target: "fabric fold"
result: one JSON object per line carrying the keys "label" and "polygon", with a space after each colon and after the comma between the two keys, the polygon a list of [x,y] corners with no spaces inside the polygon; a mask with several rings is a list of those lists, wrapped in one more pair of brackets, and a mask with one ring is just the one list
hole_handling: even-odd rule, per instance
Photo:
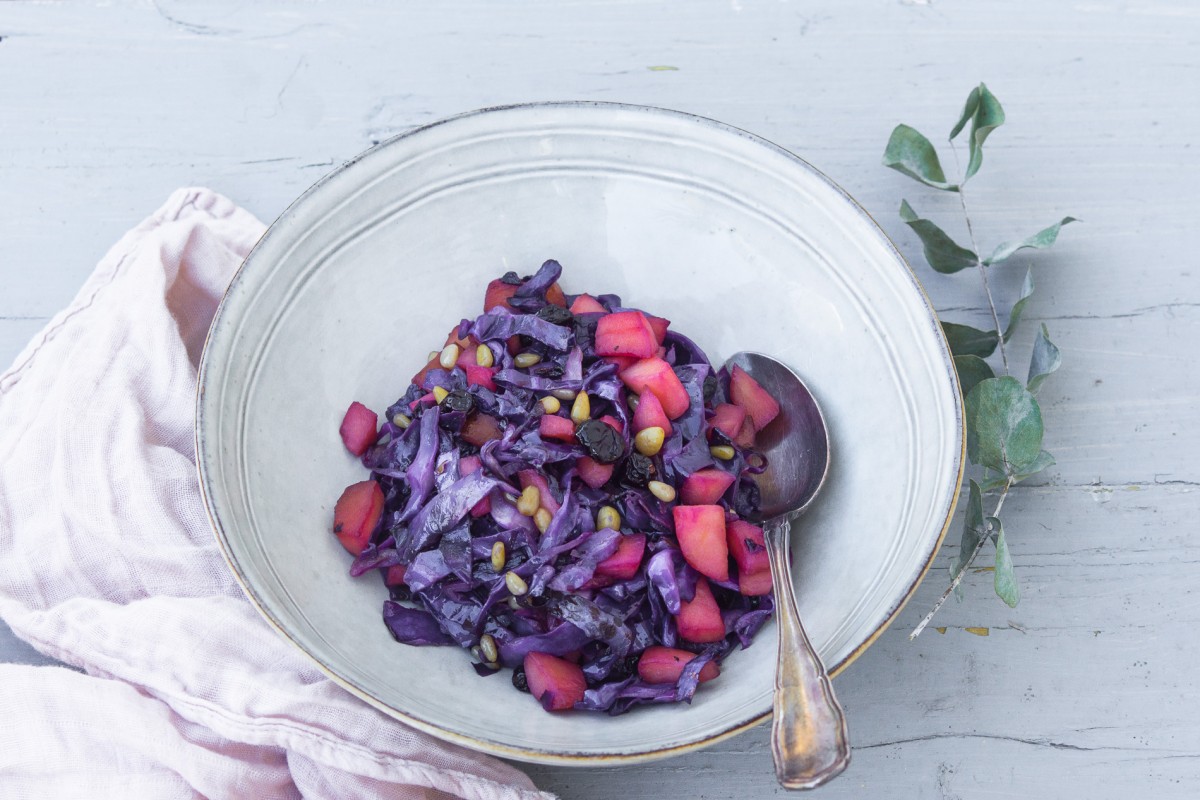
{"label": "fabric fold", "polygon": [[0,774],[45,796],[68,796],[86,782],[91,796],[478,798],[482,800],[550,798],[513,767],[412,730],[344,692],[268,626],[248,604],[224,562],[205,515],[196,479],[193,438],[196,368],[209,324],[230,278],[264,230],[262,223],[227,199],[206,189],[181,189],[161,209],[123,237],[104,258],[67,309],[55,316],[0,379],[0,617],[35,648],[77,669],[0,665],[6,691],[0,699]]}

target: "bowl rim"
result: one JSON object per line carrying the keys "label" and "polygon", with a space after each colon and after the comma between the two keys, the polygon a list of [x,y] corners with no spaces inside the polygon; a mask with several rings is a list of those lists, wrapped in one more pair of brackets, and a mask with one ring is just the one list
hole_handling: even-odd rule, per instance
{"label": "bowl rim", "polygon": [[[197,475],[205,511],[220,551],[245,596],[269,625],[317,668],[345,690],[389,716],[437,738],[481,752],[528,763],[578,767],[617,766],[649,762],[703,749],[761,724],[772,716],[771,709],[693,742],[626,753],[586,754],[520,748],[475,738],[414,717],[383,702],[355,686],[331,670],[293,638],[245,580],[213,508],[208,470],[201,455],[206,417],[204,410],[210,347],[229,296],[242,279],[246,263],[292,211],[324,185],[373,152],[429,130],[464,119],[493,114],[541,109],[588,108],[672,118],[745,138],[801,166],[841,196],[879,236],[881,242],[900,263],[933,320],[938,321],[935,308],[907,259],[870,213],[842,187],[802,157],[755,133],[705,116],[657,106],[608,101],[566,100],[516,103],[482,107],[439,119],[380,141],[330,170],[290,203],[265,230],[238,267],[222,295],[205,338],[197,375],[194,439]],[[954,387],[956,430],[959,439],[953,494],[939,533],[920,569],[877,627],[866,639],[827,671],[834,678],[863,654],[890,626],[920,586],[940,550],[956,512],[965,471],[966,443],[965,418],[961,389],[948,341],[940,325],[933,325],[943,358],[941,362]]]}

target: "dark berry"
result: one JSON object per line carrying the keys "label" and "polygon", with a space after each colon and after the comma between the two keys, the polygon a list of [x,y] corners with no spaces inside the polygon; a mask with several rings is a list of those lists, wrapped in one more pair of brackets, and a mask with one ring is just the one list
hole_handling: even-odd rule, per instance
{"label": "dark berry", "polygon": [[594,348],[594,339],[598,318],[595,316],[573,316],[572,325],[574,332],[576,346],[580,347],[585,353],[591,352]]}
{"label": "dark berry", "polygon": [[475,399],[469,392],[462,390],[456,390],[449,393],[445,398],[440,405],[441,410],[446,413],[459,412],[465,414],[470,414],[476,408],[476,403]]}
{"label": "dark berry", "polygon": [[508,271],[500,279],[501,282],[505,284],[518,286],[522,284],[522,279],[513,271]]}
{"label": "dark berry", "polygon": [[551,304],[542,307],[536,313],[537,317],[553,324],[563,326],[571,325],[574,318],[570,311],[563,307]]}
{"label": "dark berry", "polygon": [[630,654],[615,663],[612,671],[614,676],[619,677],[624,677],[629,676],[635,673],[640,659],[640,654]]}
{"label": "dark berry", "polygon": [[631,485],[644,487],[654,477],[656,470],[653,461],[648,457],[638,452],[634,452],[625,460],[623,477],[625,482]]}
{"label": "dark berry", "polygon": [[563,367],[557,364],[551,363],[549,364],[539,365],[530,371],[538,376],[554,380],[561,378],[564,373]]}
{"label": "dark berry", "polygon": [[523,667],[518,667],[513,671],[512,680],[513,685],[518,691],[525,692],[530,692],[525,671]]}
{"label": "dark berry", "polygon": [[706,404],[711,404],[719,387],[717,377],[711,373],[705,377],[703,384],[703,397]]}
{"label": "dark berry", "polygon": [[607,464],[615,463],[624,453],[624,442],[620,434],[608,424],[599,420],[587,420],[576,429],[576,439],[588,452],[591,457],[600,463]]}

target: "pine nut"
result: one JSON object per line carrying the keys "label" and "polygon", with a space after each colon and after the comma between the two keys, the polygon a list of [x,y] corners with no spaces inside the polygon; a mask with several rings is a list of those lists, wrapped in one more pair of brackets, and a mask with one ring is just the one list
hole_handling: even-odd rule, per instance
{"label": "pine nut", "polygon": [[540,505],[540,492],[537,486],[531,484],[523,490],[517,503],[518,512],[525,516],[533,517],[536,513]]}
{"label": "pine nut", "polygon": [[660,500],[667,503],[674,501],[677,493],[674,487],[666,483],[658,481],[648,481],[647,487],[651,494]]}
{"label": "pine nut", "polygon": [[596,526],[598,530],[608,529],[619,530],[621,525],[621,519],[620,514],[615,507],[605,505],[597,511]]}
{"label": "pine nut", "polygon": [[657,454],[661,449],[665,440],[665,432],[663,428],[656,426],[651,426],[637,433],[634,439],[634,445],[636,450],[640,453],[646,456],[651,457]]}
{"label": "pine nut", "polygon": [[736,453],[733,447],[729,445],[721,445],[710,447],[710,452],[713,457],[722,460],[730,460],[734,458]]}
{"label": "pine nut", "polygon": [[579,392],[573,403],[570,418],[578,425],[590,419],[591,415],[591,411],[590,400],[586,392]]}
{"label": "pine nut", "polygon": [[538,353],[526,352],[517,355],[514,359],[514,365],[519,368],[526,368],[531,367],[537,364],[541,361],[541,357]]}
{"label": "pine nut", "polygon": [[515,596],[520,596],[526,594],[528,590],[528,585],[524,579],[514,572],[511,571],[505,574],[505,580],[506,586],[511,594]]}

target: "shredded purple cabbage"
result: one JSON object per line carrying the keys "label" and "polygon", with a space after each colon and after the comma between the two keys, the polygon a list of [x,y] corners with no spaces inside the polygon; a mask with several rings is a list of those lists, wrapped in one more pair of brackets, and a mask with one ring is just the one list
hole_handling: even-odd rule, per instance
{"label": "shredded purple cabbage", "polygon": [[[383,606],[384,623],[399,643],[420,646],[456,644],[475,653],[474,670],[483,677],[511,667],[518,689],[524,684],[523,664],[528,653],[543,653],[578,663],[587,686],[575,709],[620,714],[639,704],[692,702],[704,666],[720,662],[734,647],[747,647],[774,611],[771,596],[747,597],[738,592],[737,565],[730,561],[730,581],[709,581],[727,635],[720,642],[694,643],[681,637],[676,618],[695,595],[702,576],[686,561],[676,539],[672,509],[682,498],[664,503],[633,470],[634,453],[632,392],[622,380],[617,362],[597,355],[595,341],[600,313],[570,313],[547,297],[563,273],[557,261],[546,261],[532,278],[507,274],[500,282],[516,287],[506,302],[455,326],[451,335],[489,349],[493,390],[473,382],[468,367],[426,369],[387,412],[378,440],[361,459],[384,493],[384,512],[370,544],[355,558],[350,574],[384,574],[393,595]],[[731,441],[709,424],[712,409],[728,397],[728,375],[716,372],[706,354],[687,336],[667,329],[659,351],[688,395],[688,409],[675,419],[660,451],[649,459],[653,477],[680,492],[687,477],[703,469],[725,470],[736,478],[721,504],[729,517],[756,518],[760,496],[751,476],[765,469],[765,460],[751,448],[735,447],[734,459],[717,460],[709,447]],[[610,418],[621,431],[611,478],[598,489],[584,483],[585,457],[598,458],[585,442],[542,437],[543,398],[558,395],[563,418],[571,413],[571,393],[587,392],[591,419]],[[674,683],[651,684],[638,675],[638,658],[651,646],[677,647],[695,654]],[[532,473],[540,476],[551,494],[540,503],[550,518],[537,519],[518,510],[517,500]],[[601,506],[613,506],[621,516],[620,530],[595,528]],[[609,313],[629,310],[615,294],[594,296]],[[539,357],[536,364],[518,367],[508,345]],[[645,549],[634,569],[626,550],[644,534]],[[482,443],[466,431],[491,431]],[[494,663],[483,656],[495,643]]]}

